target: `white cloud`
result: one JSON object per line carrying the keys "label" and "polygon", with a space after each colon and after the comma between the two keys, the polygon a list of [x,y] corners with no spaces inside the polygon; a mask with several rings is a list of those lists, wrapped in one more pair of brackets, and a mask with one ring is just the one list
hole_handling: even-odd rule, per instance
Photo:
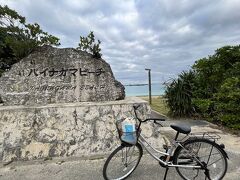
{"label": "white cloud", "polygon": [[63,0],[40,0],[36,1],[24,0],[0,0],[1,5],[7,4],[14,9],[27,18],[28,22],[38,22],[44,30],[61,38],[62,47],[76,47],[79,41],[79,35],[87,35],[90,31],[94,31],[95,35],[102,41],[102,50],[103,56],[110,64],[116,77],[125,84],[133,82],[147,82],[145,67],[152,68],[153,78],[153,82],[159,82],[175,76],[183,70],[189,69],[192,64],[198,59],[213,53],[215,49],[225,45],[234,45],[240,42],[240,0],[203,0],[199,1],[187,0],[150,0],[146,1],[142,0],[115,0],[111,1],[107,0],[73,0],[69,1]]}

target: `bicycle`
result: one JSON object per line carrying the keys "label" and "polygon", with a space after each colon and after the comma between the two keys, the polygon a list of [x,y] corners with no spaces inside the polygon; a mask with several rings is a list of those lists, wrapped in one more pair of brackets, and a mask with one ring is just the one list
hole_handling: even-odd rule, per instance
{"label": "bicycle", "polygon": [[[157,160],[162,167],[166,168],[164,176],[164,180],[166,179],[169,167],[175,167],[178,174],[185,180],[196,179],[200,178],[201,179],[221,180],[225,175],[227,170],[228,164],[227,162],[228,156],[224,149],[226,147],[222,144],[217,144],[215,140],[221,139],[219,135],[207,133],[199,134],[191,134],[191,128],[187,126],[175,125],[170,126],[177,132],[175,137],[170,146],[164,146],[165,152],[158,150],[150,145],[147,141],[141,134],[141,125],[146,122],[151,121],[155,124],[162,126],[161,122],[166,120],[153,118],[142,120],[137,116],[137,110],[140,106],[133,106],[135,115],[139,123],[136,127],[136,143],[132,144],[126,142],[121,139],[123,133],[121,128],[118,126],[123,120],[116,121],[117,128],[121,142],[121,145],[114,150],[107,159],[103,168],[103,175],[104,179],[109,180],[115,179],[120,180],[125,179],[130,176],[137,167],[143,154],[143,148],[156,160]],[[180,133],[186,136],[180,140],[178,138]],[[163,155],[159,157],[155,153]]]}

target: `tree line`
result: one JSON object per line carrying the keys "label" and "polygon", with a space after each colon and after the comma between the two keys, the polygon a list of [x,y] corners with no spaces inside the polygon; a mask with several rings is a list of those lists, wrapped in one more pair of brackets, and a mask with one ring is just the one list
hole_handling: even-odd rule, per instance
{"label": "tree line", "polygon": [[235,46],[225,46],[216,50],[214,54],[205,58],[200,59],[196,61],[189,71],[183,71],[177,78],[170,81],[166,86],[166,93],[167,103],[173,116],[181,117],[185,116],[186,117],[192,116],[202,117],[216,123],[235,129],[240,130],[240,54],[240,44]]}

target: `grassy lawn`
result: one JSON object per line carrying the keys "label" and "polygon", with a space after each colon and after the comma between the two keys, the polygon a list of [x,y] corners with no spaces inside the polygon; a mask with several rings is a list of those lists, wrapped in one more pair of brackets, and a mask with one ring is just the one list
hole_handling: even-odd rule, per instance
{"label": "grassy lawn", "polygon": [[[151,108],[156,111],[162,114],[167,116],[169,111],[168,106],[167,108],[166,100],[161,96],[152,96],[152,103]],[[141,96],[140,98],[144,100],[149,101],[149,97],[147,96]]]}

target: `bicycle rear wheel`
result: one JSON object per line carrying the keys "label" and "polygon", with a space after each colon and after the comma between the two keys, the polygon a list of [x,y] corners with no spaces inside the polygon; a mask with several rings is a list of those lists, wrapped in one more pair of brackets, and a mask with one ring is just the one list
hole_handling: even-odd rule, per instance
{"label": "bicycle rear wheel", "polygon": [[139,163],[142,156],[143,152],[141,145],[137,143],[138,144],[129,147],[121,145],[122,146],[120,146],[112,152],[106,161],[104,165],[103,171],[103,175],[104,179],[109,180],[115,180],[113,179],[121,180],[126,178],[135,170]]}
{"label": "bicycle rear wheel", "polygon": [[[221,147],[214,142],[207,139],[192,139],[187,141],[183,144],[183,148],[179,146],[176,150],[174,154],[173,161],[173,163],[177,165],[200,166],[200,163],[204,164],[205,166],[209,171],[209,175],[211,180],[218,180],[222,179],[225,175],[227,170],[227,158],[225,153],[221,148]],[[184,168],[176,167],[176,169],[178,173],[183,179],[188,180],[195,180],[210,179],[206,176],[206,172],[204,168]]]}

